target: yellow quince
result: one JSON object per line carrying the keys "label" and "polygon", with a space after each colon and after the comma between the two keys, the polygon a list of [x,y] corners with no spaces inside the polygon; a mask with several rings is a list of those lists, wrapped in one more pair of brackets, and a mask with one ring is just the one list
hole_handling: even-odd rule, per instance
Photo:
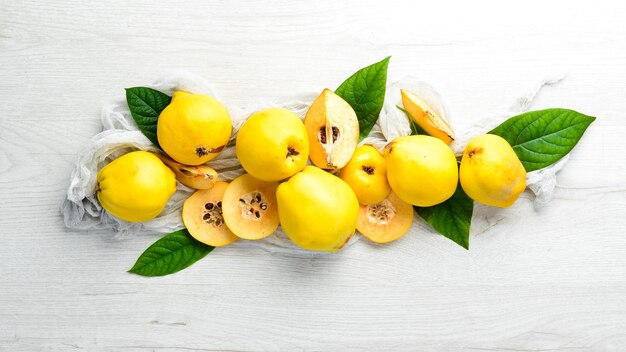
{"label": "yellow quince", "polygon": [[434,137],[423,135],[414,135],[412,136],[404,136],[396,138],[384,148],[384,154],[387,164],[387,176],[392,190],[399,198],[410,204],[422,207],[429,207],[443,202],[453,195],[458,183],[458,170],[456,157],[450,148],[442,141]]}
{"label": "yellow quince", "polygon": [[371,145],[364,145],[357,148],[348,163],[341,170],[339,176],[342,179],[353,189],[360,203],[365,205],[374,204],[381,202],[385,199],[391,190],[390,186],[387,180],[386,162],[383,156],[376,148]]}
{"label": "yellow quince", "polygon": [[278,186],[276,194],[280,222],[284,231],[291,240],[300,247],[311,250],[334,252],[340,250],[355,232],[359,209],[358,199],[348,184],[339,178],[325,171],[314,166],[306,166],[304,170]]}
{"label": "yellow quince", "polygon": [[299,172],[306,166],[309,154],[309,142],[306,129],[301,119],[291,111],[281,108],[271,108],[254,113],[243,125],[238,132],[236,142],[236,155],[242,166],[251,176],[257,179],[268,182],[283,180]]}
{"label": "yellow quince", "polygon": [[484,134],[471,140],[465,148],[460,167],[460,182],[463,189],[468,196],[476,201],[487,205],[499,207],[507,207],[513,204],[526,187],[526,173],[525,169],[510,145],[505,139],[496,135]]}
{"label": "yellow quince", "polygon": [[232,126],[228,111],[220,102],[208,96],[201,94],[193,94],[182,91],[176,91],[173,96],[171,103],[161,112],[157,125],[157,138],[162,149],[174,160],[185,165],[199,165],[205,163],[214,158],[224,149],[230,138],[232,130]]}
{"label": "yellow quince", "polygon": [[141,222],[149,220],[161,213],[170,197],[175,193],[177,184],[174,172],[164,165],[158,157],[151,153],[143,151],[136,151],[124,155],[116,159],[101,169],[97,175],[97,197],[103,208],[116,217],[131,222]]}

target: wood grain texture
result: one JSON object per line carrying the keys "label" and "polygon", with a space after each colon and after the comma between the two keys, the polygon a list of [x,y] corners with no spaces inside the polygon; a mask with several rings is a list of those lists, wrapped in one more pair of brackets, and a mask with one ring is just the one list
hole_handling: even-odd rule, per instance
{"label": "wood grain texture", "polygon": [[[626,175],[625,152],[626,112],[626,5],[622,2],[451,2],[275,1],[266,3],[240,0],[171,2],[131,1],[90,2],[64,0],[56,1],[0,1],[0,283],[0,351],[250,351],[273,350],[332,351],[413,350],[456,351],[626,351]],[[546,89],[532,108],[565,107],[598,117],[559,176],[556,196],[549,207],[536,212],[527,193],[512,208],[500,210],[476,207],[469,252],[431,231],[414,232],[391,244],[381,247],[362,240],[339,254],[310,258],[272,254],[243,243],[216,250],[192,268],[170,277],[148,279],[125,273],[140,253],[157,238],[148,235],[120,241],[107,232],[81,233],[64,230],[59,211],[73,162],[86,141],[100,130],[99,106],[126,87],[152,82],[164,72],[187,70],[211,79],[226,104],[244,105],[262,97],[282,100],[297,91],[334,88],[354,70],[391,54],[390,77],[412,74],[434,85],[445,98],[457,129],[509,106],[515,98],[548,75],[568,73],[564,82]]]}

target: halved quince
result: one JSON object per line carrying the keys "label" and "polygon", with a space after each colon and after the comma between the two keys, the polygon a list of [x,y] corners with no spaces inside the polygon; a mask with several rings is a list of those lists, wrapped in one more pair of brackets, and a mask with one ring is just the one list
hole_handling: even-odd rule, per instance
{"label": "halved quince", "polygon": [[339,169],[346,165],[352,156],[357,146],[359,139],[359,124],[356,114],[350,105],[340,97],[328,89],[324,89],[322,93],[315,100],[307,112],[304,120],[310,143],[310,158],[313,164],[324,169]]}
{"label": "halved quince", "polygon": [[365,205],[361,205],[356,227],[358,231],[373,242],[384,243],[390,242],[400,238],[406,234],[410,228],[413,220],[414,213],[412,205],[400,199],[395,193],[391,192],[384,200],[377,204]]}
{"label": "halved quince", "polygon": [[225,192],[223,199],[223,209],[224,219],[227,225],[238,237],[251,240],[261,239],[270,235],[275,232],[279,224],[279,220],[276,197],[276,190],[279,184],[278,182],[267,182],[256,179],[249,174],[245,174],[236,178],[230,183]]}
{"label": "halved quince", "polygon": [[221,181],[216,183],[212,189],[206,190],[198,190],[193,194],[184,202],[182,214],[183,222],[190,234],[197,240],[211,246],[224,246],[230,244],[238,239],[225,224],[223,217],[223,195],[229,183]]}

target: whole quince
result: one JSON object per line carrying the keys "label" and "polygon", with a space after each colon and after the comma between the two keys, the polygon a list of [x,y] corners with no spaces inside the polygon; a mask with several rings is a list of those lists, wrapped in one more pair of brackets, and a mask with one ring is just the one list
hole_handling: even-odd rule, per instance
{"label": "whole quince", "polygon": [[460,167],[460,182],[463,189],[468,196],[478,202],[487,205],[499,207],[507,207],[513,204],[526,187],[526,173],[525,169],[509,143],[500,136],[489,134],[485,134],[472,139],[465,148]]}
{"label": "whole quince", "polygon": [[224,149],[230,138],[232,130],[232,126],[228,111],[220,102],[208,96],[201,94],[193,94],[182,91],[178,91],[173,94],[172,101],[160,114],[157,125],[157,137],[160,145],[171,158],[180,163],[188,165],[198,165],[203,164],[214,158]]}
{"label": "whole quince", "polygon": [[164,165],[158,157],[151,153],[143,151],[136,151],[124,155],[116,159],[101,169],[97,175],[97,197],[103,208],[116,217],[131,222],[140,222],[149,220],[161,213],[170,197],[175,193],[177,184],[174,172]]}
{"label": "whole quince", "polygon": [[355,232],[356,225],[359,212],[359,204],[356,196],[348,184],[339,178],[323,170],[313,166],[307,166],[304,170],[278,186],[276,194],[280,222],[284,231],[293,242],[304,249],[333,252],[340,250]]}
{"label": "whole quince", "polygon": [[386,165],[385,159],[379,151],[372,145],[364,145],[357,148],[348,163],[341,170],[339,175],[354,191],[360,203],[365,205],[374,204],[381,202],[385,199],[391,190],[387,180]]}
{"label": "whole quince", "polygon": [[268,182],[278,181],[290,177],[303,169],[306,165],[309,154],[309,142],[306,129],[301,119],[291,111],[281,108],[271,108],[254,113],[243,125],[238,132],[236,142],[236,155],[242,166],[253,178]]}
{"label": "whole quince", "polygon": [[392,190],[402,200],[415,206],[427,207],[442,203],[453,195],[458,183],[458,170],[456,157],[450,148],[442,141],[434,137],[423,135],[397,137],[385,147],[384,154],[387,164],[387,177]]}

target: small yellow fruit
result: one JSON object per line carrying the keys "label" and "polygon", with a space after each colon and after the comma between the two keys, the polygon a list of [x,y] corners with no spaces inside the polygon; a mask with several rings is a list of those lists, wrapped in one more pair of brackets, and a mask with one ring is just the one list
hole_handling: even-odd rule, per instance
{"label": "small yellow fruit", "polygon": [[487,205],[499,207],[510,207],[526,187],[526,171],[509,143],[501,137],[490,134],[485,134],[472,139],[465,148],[460,167],[460,182],[463,189],[468,196],[476,201]]}
{"label": "small yellow fruit", "polygon": [[173,96],[171,103],[162,111],[159,117],[157,127],[157,135],[160,146],[171,158],[180,163],[188,165],[199,165],[205,163],[214,158],[224,149],[230,138],[232,130],[232,126],[228,111],[220,102],[208,96],[200,94],[192,94],[178,90]]}
{"label": "small yellow fruit", "polygon": [[286,182],[279,185],[276,193],[280,223],[284,231],[293,242],[304,249],[333,252],[340,250],[354,234],[359,211],[359,204],[356,196],[350,187],[341,179],[314,166],[307,166],[303,171],[295,175]]}
{"label": "small yellow fruit", "polygon": [[414,210],[412,205],[401,200],[395,193],[391,192],[384,200],[376,204],[366,205],[361,205],[356,228],[359,232],[372,241],[378,243],[387,243],[399,239],[407,233],[412,223],[414,215]]}
{"label": "small yellow fruit", "polygon": [[197,191],[190,196],[183,204],[182,217],[184,225],[192,236],[197,240],[205,244],[216,247],[220,246],[224,246],[234,242],[239,238],[226,226],[224,219],[222,202],[228,183],[221,181],[215,184],[211,189],[204,189]]}
{"label": "small yellow fruit", "polygon": [[145,151],[136,151],[124,155],[116,159],[101,169],[97,175],[97,197],[103,208],[116,217],[131,222],[140,222],[149,220],[161,213],[170,197],[175,193],[177,184],[174,173],[153,154]]}
{"label": "small yellow fruit", "polygon": [[357,148],[349,162],[340,172],[339,177],[348,183],[355,193],[358,199],[360,204],[375,204],[380,202],[387,197],[391,189],[387,179],[386,163],[384,158],[380,152],[374,147],[370,145],[364,145]]}
{"label": "small yellow fruit", "polygon": [[256,240],[264,238],[275,232],[279,225],[279,219],[276,198],[276,190],[278,186],[278,182],[267,182],[256,179],[249,174],[244,174],[234,179],[230,184],[223,195],[223,212],[224,220],[229,229],[240,238],[251,240]]}
{"label": "small yellow fruit", "polygon": [[392,190],[404,201],[417,206],[426,207],[442,203],[453,195],[458,183],[458,170],[456,157],[450,148],[440,140],[434,137],[423,135],[402,136],[395,139],[385,147],[384,154],[387,164],[387,176]]}
{"label": "small yellow fruit", "polygon": [[401,88],[401,92],[403,107],[408,113],[410,118],[427,133],[432,136],[438,138],[448,145],[456,138],[448,122],[444,119],[427,103],[415,94]]}
{"label": "small yellow fruit", "polygon": [[185,165],[177,162],[160,152],[155,152],[155,155],[167,166],[174,172],[178,181],[188,187],[195,189],[212,189],[217,181],[218,175],[216,171],[207,165],[199,165],[195,166]]}
{"label": "small yellow fruit", "polygon": [[294,113],[282,108],[270,108],[254,114],[244,123],[238,133],[236,141],[236,154],[242,166],[250,175],[260,180],[269,182],[282,180],[292,176],[303,169],[306,165],[309,154],[309,143],[306,130],[301,119]]}
{"label": "small yellow fruit", "polygon": [[307,112],[304,122],[307,130],[310,143],[310,157],[313,164],[324,169],[339,169],[346,165],[357,147],[359,138],[359,124],[356,114],[350,105],[340,97],[328,89],[324,89],[322,93],[315,100]]}

